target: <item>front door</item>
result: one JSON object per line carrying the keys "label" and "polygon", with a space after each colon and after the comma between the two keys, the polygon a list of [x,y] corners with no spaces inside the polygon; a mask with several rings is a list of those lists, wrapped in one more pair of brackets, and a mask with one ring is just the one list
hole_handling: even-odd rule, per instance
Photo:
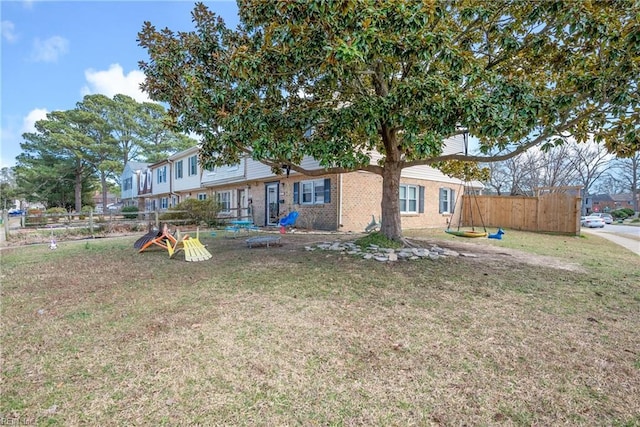
{"label": "front door", "polygon": [[279,216],[279,182],[273,183],[266,183],[266,210],[265,214],[266,220],[266,225],[270,225],[275,226],[278,224]]}

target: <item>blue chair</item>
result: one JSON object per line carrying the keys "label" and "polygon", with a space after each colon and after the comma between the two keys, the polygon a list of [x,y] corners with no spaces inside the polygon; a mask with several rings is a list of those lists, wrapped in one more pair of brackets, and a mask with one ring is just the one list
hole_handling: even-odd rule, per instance
{"label": "blue chair", "polygon": [[279,224],[280,228],[280,232],[281,234],[285,234],[286,232],[286,228],[294,225],[300,213],[296,211],[292,211],[286,216],[280,219]]}

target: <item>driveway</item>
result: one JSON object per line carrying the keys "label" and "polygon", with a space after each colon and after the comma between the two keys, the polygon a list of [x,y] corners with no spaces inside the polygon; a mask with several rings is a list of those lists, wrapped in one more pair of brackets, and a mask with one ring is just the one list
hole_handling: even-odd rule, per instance
{"label": "driveway", "polygon": [[607,225],[601,229],[588,228],[584,227],[580,231],[597,235],[613,242],[633,252],[638,255],[640,255],[640,227],[635,226],[611,224],[612,225]]}

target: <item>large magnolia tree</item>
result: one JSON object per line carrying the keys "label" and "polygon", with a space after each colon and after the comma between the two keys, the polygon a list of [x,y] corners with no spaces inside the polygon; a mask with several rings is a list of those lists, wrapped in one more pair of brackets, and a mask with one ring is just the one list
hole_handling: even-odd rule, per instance
{"label": "large magnolia tree", "polygon": [[[640,73],[640,11],[637,1],[452,1],[362,0],[327,1],[239,0],[240,25],[233,30],[201,3],[192,12],[195,31],[175,33],[146,23],[139,35],[139,44],[148,51],[149,59],[139,64],[147,76],[143,87],[153,99],[168,103],[175,127],[202,136],[202,161],[208,165],[234,163],[245,154],[281,170],[283,164],[306,175],[362,170],[383,176],[382,233],[393,239],[402,238],[399,205],[400,174],[403,168],[419,165],[448,165],[442,162],[504,160],[536,145],[559,143],[570,134],[578,141],[588,141],[590,134],[617,155],[626,156],[638,151],[638,77]],[[442,155],[445,139],[466,132],[479,139],[482,155]],[[299,166],[305,154],[319,160],[325,171],[307,171]],[[382,159],[372,165],[369,153],[380,152]]]}

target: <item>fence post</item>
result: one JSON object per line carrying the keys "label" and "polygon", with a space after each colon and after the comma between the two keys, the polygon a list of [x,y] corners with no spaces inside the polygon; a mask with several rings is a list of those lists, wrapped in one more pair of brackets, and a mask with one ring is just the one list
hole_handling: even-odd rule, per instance
{"label": "fence post", "polygon": [[155,222],[155,226],[159,229],[159,214],[157,210],[155,210],[154,213]]}
{"label": "fence post", "polygon": [[89,212],[89,228],[91,236],[94,237],[94,229],[93,214],[93,210],[92,208]]}

